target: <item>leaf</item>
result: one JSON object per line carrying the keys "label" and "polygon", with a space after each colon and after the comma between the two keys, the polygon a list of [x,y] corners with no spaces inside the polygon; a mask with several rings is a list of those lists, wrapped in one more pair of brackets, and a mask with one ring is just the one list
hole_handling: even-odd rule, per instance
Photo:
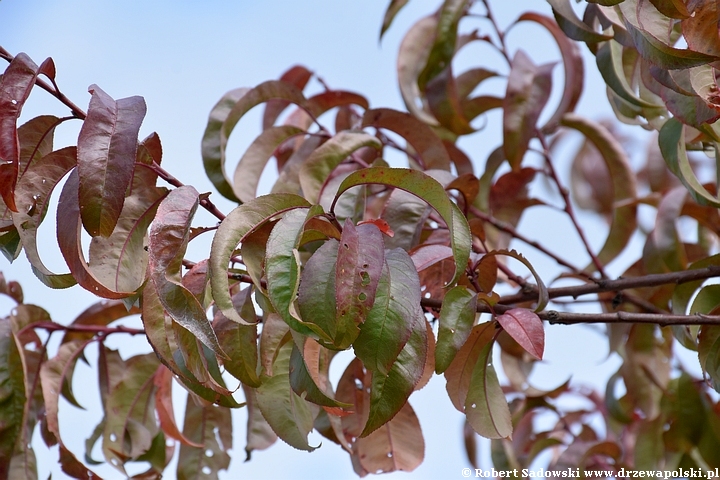
{"label": "leaf", "polygon": [[[302,91],[314,73],[301,65],[295,65],[283,73],[280,78],[280,81],[292,84]],[[290,102],[278,99],[273,99],[266,102],[262,123],[263,130],[267,130],[268,128],[272,127],[275,122],[284,109],[290,104]]]}
{"label": "leaf", "polygon": [[169,437],[183,444],[200,448],[203,446],[186,438],[180,430],[175,420],[175,416],[172,399],[172,372],[164,366],[159,365],[153,378],[154,386],[156,390],[155,395],[155,410],[157,413],[160,429]]}
{"label": "leaf", "polygon": [[465,344],[462,346],[449,366],[445,371],[446,382],[446,388],[449,397],[456,409],[465,414],[465,401],[468,395],[468,390],[475,366],[482,350],[484,346],[491,342],[496,330],[494,322],[487,322],[474,326]]}
{"label": "leaf", "polygon": [[68,366],[74,364],[75,360],[82,352],[88,342],[73,341],[61,345],[55,357],[43,363],[40,372],[40,377],[45,405],[47,426],[48,430],[56,436],[60,442],[60,434],[58,416],[58,403],[61,390],[61,386],[65,378]]}
{"label": "leaf", "polygon": [[149,258],[149,275],[158,293],[158,297],[164,308],[177,323],[190,332],[205,345],[222,358],[226,357],[208,320],[206,311],[193,294],[182,285],[180,278],[183,258],[188,244],[191,222],[201,199],[198,193],[192,186],[183,186],[170,192],[161,202],[151,228],[148,246]]}
{"label": "leaf", "polygon": [[383,36],[390,26],[395,17],[402,8],[407,4],[409,0],[391,0],[385,12],[379,38],[382,40]]}
{"label": "leaf", "polygon": [[497,250],[486,253],[486,256],[495,255],[503,255],[512,257],[525,265],[531,272],[536,280],[538,291],[538,301],[536,307],[535,312],[539,312],[543,310],[549,301],[549,295],[546,287],[542,279],[537,273],[530,262],[518,252],[514,250]]}
{"label": "leaf", "polygon": [[216,312],[213,326],[221,347],[229,357],[223,361],[223,365],[228,372],[240,380],[245,385],[256,387],[260,385],[260,380],[256,372],[258,363],[257,332],[257,319],[251,297],[251,286],[233,295],[233,303],[237,311],[246,321],[248,325],[239,324],[228,319],[220,311]]}
{"label": "leaf", "polygon": [[[394,418],[407,402],[408,398],[413,391],[423,375],[427,354],[428,343],[426,323],[422,312],[418,308],[410,337],[386,376],[379,371],[373,371],[370,395],[370,404],[368,418],[360,437],[368,437],[373,432]],[[390,254],[401,250],[390,251]]]}
{"label": "leaf", "polygon": [[243,241],[245,237],[261,226],[272,217],[289,210],[300,207],[308,207],[309,203],[300,196],[288,194],[270,194],[253,200],[236,208],[221,222],[213,239],[210,253],[209,272],[212,290],[212,295],[216,305],[228,319],[243,324],[247,324],[235,311],[229,291],[229,281],[227,275],[228,264],[238,244]]}
{"label": "leaf", "polygon": [[135,96],[115,101],[96,85],[91,85],[89,91],[92,96],[89,106],[87,116],[81,128],[78,139],[78,148],[79,200],[83,225],[91,236],[109,236],[113,231],[122,210],[126,192],[132,181],[138,142],[137,137],[143,119],[146,113],[146,104],[142,97]]}
{"label": "leaf", "polygon": [[565,113],[574,111],[583,90],[584,80],[584,69],[581,52],[577,44],[569,40],[552,18],[533,12],[525,12],[518,18],[517,23],[524,21],[532,21],[538,23],[549,31],[558,45],[563,61],[565,87],[560,101],[554,113],[542,128],[543,132],[549,132],[555,129]]}
{"label": "leaf", "polygon": [[330,386],[328,377],[330,356],[329,351],[313,340],[303,336],[299,342],[296,336],[296,341],[293,346],[290,361],[289,379],[292,390],[299,396],[305,400],[324,407],[334,415],[341,415],[346,414],[345,410],[351,409],[352,405],[335,400]]}
{"label": "leaf", "polygon": [[384,376],[388,375],[399,354],[411,336],[418,313],[420,302],[420,286],[416,271],[408,254],[399,248],[385,253],[385,263],[375,296],[375,303],[369,311],[365,321],[360,327],[360,333],[353,345],[356,356],[361,359],[367,369]]}
{"label": "leaf", "polygon": [[273,229],[267,243],[267,252],[265,264],[269,298],[277,312],[292,329],[304,335],[316,335],[326,341],[330,341],[323,331],[314,324],[306,322],[300,318],[296,309],[296,300],[300,278],[300,265],[298,248],[306,221],[321,212],[322,208],[317,205],[308,210],[304,208],[292,210],[286,213]]}
{"label": "leaf", "polygon": [[425,66],[418,76],[417,82],[420,91],[424,91],[427,84],[437,76],[450,65],[456,49],[457,32],[458,24],[470,2],[467,0],[445,0],[437,13],[437,24],[433,41]]}
{"label": "leaf", "polygon": [[234,193],[241,202],[246,202],[256,197],[257,187],[262,173],[267,163],[274,153],[286,140],[305,133],[305,131],[294,126],[280,126],[266,128],[253,142],[244,153],[237,166],[234,174],[232,187]]}
{"label": "leaf", "polygon": [[530,59],[522,50],[518,50],[512,61],[503,108],[503,144],[506,157],[514,171],[518,169],[528,147],[530,139],[535,136],[537,121],[549,97],[552,85],[551,76],[553,64],[535,66]]}
{"label": "leaf", "polygon": [[383,208],[382,217],[389,224],[394,234],[392,238],[385,239],[386,248],[401,248],[409,250],[419,244],[422,227],[428,217],[429,211],[427,203],[422,199],[413,194],[400,189],[395,189],[390,194]]}
{"label": "leaf", "polygon": [[308,404],[291,389],[289,379],[289,360],[291,345],[286,345],[273,366],[274,375],[270,377],[264,377],[262,384],[256,391],[257,404],[264,417],[277,435],[291,446],[299,450],[312,451],[316,449],[308,444],[307,437],[313,426],[313,416]]}
{"label": "leaf", "polygon": [[18,211],[11,215],[34,273],[44,284],[52,288],[64,288],[74,285],[76,281],[71,274],[56,274],[50,271],[41,260],[37,246],[37,229],[44,218],[50,204],[50,198],[53,190],[64,177],[76,164],[76,147],[67,147],[43,156],[29,165],[17,184],[15,192],[15,200]]}
{"label": "leaf", "polygon": [[409,114],[386,108],[368,110],[364,113],[362,127],[368,127],[383,128],[394,132],[403,137],[421,158],[423,163],[423,169],[435,169],[450,170],[450,158],[441,140],[435,132],[426,124]]}
{"label": "leaf", "polygon": [[226,93],[223,97],[212,109],[202,141],[202,154],[205,170],[208,177],[222,195],[232,201],[238,201],[227,178],[225,171],[226,151],[228,139],[239,120],[251,109],[260,104],[274,99],[286,101],[300,105],[304,105],[305,99],[300,89],[293,84],[280,81],[267,81],[251,89],[237,89]]}
{"label": "leaf", "polygon": [[186,406],[183,430],[184,436],[203,447],[197,447],[181,444],[177,472],[177,480],[187,480],[201,478],[218,479],[219,470],[227,470],[230,462],[228,451],[232,449],[232,421],[230,411],[225,408],[208,405],[202,405],[194,399],[193,395],[189,394]]}
{"label": "leaf", "polygon": [[12,331],[9,320],[3,318],[0,322],[0,476],[8,478],[17,442],[21,437],[24,426],[24,410],[26,401],[25,380],[23,367],[15,336]]}
{"label": "leaf", "polygon": [[535,313],[523,308],[513,308],[502,314],[497,316],[496,319],[507,333],[526,351],[538,360],[542,360],[545,343],[545,335],[542,321]]}
{"label": "leaf", "polygon": [[376,226],[371,224],[354,226],[350,219],[346,219],[339,245],[335,273],[336,321],[339,325],[351,321],[357,324],[364,322],[369,311],[374,305],[377,290],[385,259],[384,245],[381,232]]}
{"label": "leaf", "polygon": [[6,206],[12,211],[18,212],[14,198],[14,191],[18,179],[20,155],[18,136],[16,125],[23,106],[35,84],[38,73],[38,67],[25,53],[19,53],[10,63],[0,80],[0,137],[0,165],[0,195]]}
{"label": "leaf", "polygon": [[365,133],[343,131],[337,134],[315,150],[306,160],[299,171],[299,181],[305,198],[314,203],[318,201],[321,193],[333,170],[346,158],[361,147],[372,147],[380,150],[382,145],[378,139]]}
{"label": "leaf", "polygon": [[720,202],[716,196],[707,191],[697,178],[693,170],[687,155],[685,144],[685,126],[675,118],[670,118],[663,126],[660,131],[659,140],[659,144],[661,152],[666,163],[674,175],[678,177],[695,201],[703,205],[711,205],[716,207],[720,207]]}
{"label": "leaf", "polygon": [[450,365],[457,353],[467,340],[476,318],[477,296],[463,286],[456,286],[449,290],[444,297],[439,318],[438,339],[435,354],[435,370],[438,374],[444,372]]}
{"label": "leaf", "polygon": [[373,167],[360,170],[349,175],[341,184],[333,204],[333,208],[341,194],[353,186],[365,184],[383,184],[402,189],[415,195],[424,200],[438,212],[448,227],[451,239],[451,246],[455,260],[456,266],[455,274],[450,284],[454,284],[464,272],[468,261],[471,241],[471,235],[467,221],[458,208],[448,197],[442,185],[424,173],[415,170],[380,167]]}
{"label": "leaf", "polygon": [[596,64],[606,84],[621,98],[634,106],[649,109],[660,109],[662,106],[643,99],[639,97],[635,90],[630,84],[624,70],[623,46],[619,43],[615,41],[610,41],[601,45],[598,49],[596,56]]}
{"label": "leaf", "polygon": [[552,8],[554,16],[559,26],[562,30],[570,39],[590,43],[600,42],[611,39],[612,35],[598,33],[579,19],[575,13],[569,0],[548,0]]}
{"label": "leaf", "polygon": [[81,242],[80,208],[78,202],[79,177],[76,170],[73,170],[65,183],[58,202],[57,215],[57,231],[58,245],[73,277],[81,287],[98,296],[110,299],[117,299],[130,296],[133,292],[116,292],[102,284],[94,275],[90,269],[84,257]]}
{"label": "leaf", "polygon": [[[613,196],[615,204],[621,204],[614,209],[612,221],[607,238],[601,250],[596,255],[601,264],[607,264],[619,255],[626,246],[635,230],[637,224],[636,217],[637,206],[628,200],[634,200],[637,196],[635,177],[631,169],[629,160],[622,147],[606,128],[595,122],[585,119],[574,114],[570,113],[564,115],[561,124],[580,131],[595,145],[605,161],[612,180],[613,190]],[[594,268],[590,266],[586,268]]]}
{"label": "leaf", "polygon": [[150,448],[158,427],[153,413],[155,408],[155,387],[153,381],[159,362],[154,353],[132,357],[122,364],[120,375],[111,385],[105,406],[106,413],[102,447],[106,460],[123,473],[123,464],[129,459],[135,459],[147,452]]}
{"label": "leaf", "polygon": [[467,420],[476,432],[485,438],[508,438],[512,433],[512,423],[509,408],[491,361],[493,342],[489,342],[481,348],[468,388],[467,398],[464,403]]}
{"label": "leaf", "polygon": [[434,14],[421,19],[410,28],[401,42],[398,54],[397,71],[399,87],[405,106],[411,115],[427,125],[434,126],[438,125],[437,120],[425,110],[425,102],[421,95],[421,91],[417,81],[420,74],[426,66],[435,38],[438,21]]}
{"label": "leaf", "polygon": [[59,460],[63,472],[69,475],[73,478],[79,478],[91,480],[101,480],[101,477],[89,469],[79,461],[71,451],[61,444],[59,447]]}

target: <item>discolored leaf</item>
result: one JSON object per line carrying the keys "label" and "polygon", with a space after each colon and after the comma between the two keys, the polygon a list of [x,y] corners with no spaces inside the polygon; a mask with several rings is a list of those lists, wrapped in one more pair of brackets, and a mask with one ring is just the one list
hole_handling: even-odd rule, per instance
{"label": "discolored leaf", "polygon": [[487,255],[500,255],[509,256],[524,264],[532,273],[537,283],[538,295],[538,301],[536,307],[535,312],[539,312],[543,310],[549,301],[549,295],[546,286],[530,262],[523,256],[515,250],[496,250],[487,253]]}
{"label": "discolored leaf", "polygon": [[189,393],[185,414],[183,430],[184,436],[203,447],[196,447],[183,444],[181,445],[177,471],[177,480],[187,480],[200,478],[217,479],[220,471],[228,469],[230,461],[228,451],[232,449],[232,423],[230,409],[201,404]]}
{"label": "discolored leaf", "polygon": [[[301,65],[295,65],[283,73],[280,78],[280,81],[292,84],[302,91],[314,73]],[[284,109],[291,103],[287,101],[278,99],[272,99],[266,102],[262,123],[263,130],[270,129]]]}
{"label": "discolored leaf", "polygon": [[363,127],[383,128],[394,132],[403,137],[419,156],[422,161],[422,169],[435,169],[450,170],[450,158],[441,140],[430,127],[416,118],[406,113],[390,109],[383,108],[379,109],[367,110],[363,117]]}
{"label": "discolored leaf", "polygon": [[35,84],[38,73],[38,67],[26,54],[20,53],[12,60],[0,79],[0,161],[4,162],[0,166],[0,196],[7,207],[12,211],[18,212],[14,198],[14,192],[19,173],[20,149],[16,124],[23,106]]}
{"label": "discolored leaf", "polygon": [[476,432],[485,438],[507,438],[512,434],[513,428],[508,405],[491,361],[493,342],[488,342],[479,353],[476,365],[473,370],[468,389],[467,398],[464,403],[467,420]]}
{"label": "discolored leaf", "polygon": [[385,12],[383,21],[380,33],[380,39],[381,41],[383,36],[390,26],[395,17],[402,8],[407,4],[409,0],[391,0]]}
{"label": "discolored leaf", "polygon": [[150,277],[158,293],[158,297],[164,308],[177,323],[190,332],[205,345],[222,358],[226,357],[208,320],[206,311],[193,294],[182,285],[180,278],[183,258],[189,239],[191,222],[199,204],[199,194],[193,187],[183,186],[172,191],[163,199],[158,208],[150,233],[148,246],[149,258],[148,266]]}
{"label": "discolored leaf", "polygon": [[335,415],[343,415],[352,405],[335,400],[330,386],[328,377],[330,356],[329,351],[313,340],[304,336],[300,342],[297,338],[293,346],[290,361],[289,379],[291,388],[298,396],[317,405],[325,407],[327,411]]}
{"label": "discolored leaf", "polygon": [[385,204],[382,214],[382,218],[387,221],[394,233],[393,238],[385,238],[385,244],[387,248],[402,248],[408,250],[414,247],[419,243],[422,227],[426,220],[430,211],[426,202],[422,199],[413,194],[400,189],[395,189],[390,194]]}
{"label": "discolored leaf", "polygon": [[423,199],[439,213],[448,227],[451,236],[450,240],[456,264],[455,274],[450,284],[455,283],[463,273],[468,261],[471,241],[471,235],[467,221],[458,208],[448,197],[442,185],[422,172],[408,169],[397,169],[382,167],[373,167],[354,172],[345,179],[338,190],[333,206],[341,194],[353,186],[364,184],[383,184],[402,189]]}
{"label": "discolored leaf", "polygon": [[92,95],[87,115],[79,134],[77,151],[79,184],[79,200],[83,225],[91,236],[108,236],[113,232],[123,206],[126,192],[132,181],[137,151],[139,129],[146,112],[146,104],[142,97],[135,96],[115,101],[96,85],[91,85],[88,92]]}
{"label": "discolored leaf", "polygon": [[246,236],[261,226],[272,217],[295,208],[309,206],[308,202],[301,197],[289,194],[271,194],[253,200],[234,209],[220,224],[213,240],[210,253],[209,271],[213,298],[216,305],[228,319],[240,323],[245,323],[235,310],[232,301],[229,291],[229,281],[227,275],[228,264],[238,244],[242,242]]}
{"label": "discolored leaf", "polygon": [[536,313],[526,309],[518,308],[513,308],[502,314],[497,316],[496,319],[503,328],[524,350],[537,359],[541,361],[544,352],[545,338],[543,323]]}
{"label": "discolored leaf", "polygon": [[162,365],[157,368],[153,380],[155,390],[155,410],[158,416],[159,426],[167,436],[183,444],[200,448],[204,445],[195,443],[185,437],[178,427],[176,422],[172,399],[172,372]]}
{"label": "discolored leaf", "polygon": [[519,168],[530,141],[535,135],[538,119],[549,97],[551,89],[551,76],[553,64],[535,66],[530,59],[523,51],[519,50],[514,56],[508,80],[506,93],[503,105],[503,142],[505,155],[514,171]]}
{"label": "discolored leaf", "polygon": [[438,374],[444,372],[450,365],[457,353],[467,340],[476,318],[477,296],[463,286],[456,286],[448,291],[444,298],[439,319],[438,338],[435,356],[435,370]]}
{"label": "discolored leaf", "polygon": [[257,405],[256,395],[255,390],[243,385],[243,390],[246,398],[248,415],[247,426],[247,441],[245,449],[247,456],[245,462],[250,461],[253,450],[264,450],[274,444],[278,437],[264,418]]}
{"label": "discolored leaf", "polygon": [[554,16],[559,26],[566,35],[573,40],[591,43],[601,42],[612,38],[612,34],[602,34],[597,32],[580,20],[575,13],[569,0],[548,0],[552,8]]}
{"label": "discolored leaf", "polygon": [[385,263],[375,296],[375,303],[368,312],[365,322],[360,326],[360,333],[353,345],[356,356],[362,360],[365,367],[379,375],[387,376],[399,354],[411,336],[416,320],[420,303],[420,286],[416,271],[408,254],[399,248],[385,253]]}
{"label": "discolored leaf", "polygon": [[3,318],[0,322],[0,476],[8,478],[17,442],[21,437],[24,426],[24,409],[26,401],[25,383],[23,367],[15,336],[12,331],[9,320]]}

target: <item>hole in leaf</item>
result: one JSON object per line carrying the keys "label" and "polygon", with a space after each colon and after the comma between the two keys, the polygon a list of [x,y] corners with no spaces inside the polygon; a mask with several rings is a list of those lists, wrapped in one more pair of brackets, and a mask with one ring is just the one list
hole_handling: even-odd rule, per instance
{"label": "hole in leaf", "polygon": [[212,473],[212,469],[208,466],[204,466],[202,469],[202,473],[206,475],[210,475]]}
{"label": "hole in leaf", "polygon": [[347,249],[349,249],[349,245],[346,243],[344,243],[343,246]]}
{"label": "hole in leaf", "polygon": [[370,278],[369,274],[365,271],[361,271],[360,273],[361,279],[361,283],[363,286],[367,286],[370,282]]}
{"label": "hole in leaf", "polygon": [[356,378],[355,380],[355,384],[357,389],[362,390],[363,386],[361,381],[360,380]]}
{"label": "hole in leaf", "polygon": [[117,438],[117,436],[113,433],[111,433],[109,438],[110,438],[111,443],[112,442],[116,442]]}
{"label": "hole in leaf", "polygon": [[358,296],[358,298],[361,302],[362,301],[366,300],[367,296],[366,294],[361,292]]}
{"label": "hole in leaf", "polygon": [[476,408],[476,404],[474,402],[471,406],[471,408],[474,408],[472,409]]}
{"label": "hole in leaf", "polygon": [[387,455],[388,458],[392,458],[393,456],[392,452],[388,452]]}
{"label": "hole in leaf", "polygon": [[212,457],[214,456],[214,452],[210,449],[206,449],[205,454],[208,457]]}

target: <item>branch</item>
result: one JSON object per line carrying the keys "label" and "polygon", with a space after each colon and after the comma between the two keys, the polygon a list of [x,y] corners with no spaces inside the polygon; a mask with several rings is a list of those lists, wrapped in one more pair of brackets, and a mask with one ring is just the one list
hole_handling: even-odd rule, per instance
{"label": "branch", "polygon": [[38,329],[43,329],[50,332],[60,331],[94,333],[101,334],[105,336],[115,333],[124,333],[132,335],[143,335],[146,333],[144,329],[139,329],[122,326],[122,325],[114,327],[95,325],[64,325],[53,322],[37,322],[29,325],[22,330],[29,328]]}
{"label": "branch", "polygon": [[691,315],[676,315],[652,313],[637,313],[621,311],[613,313],[586,313],[560,312],[553,310],[548,310],[537,314],[541,319],[546,320],[551,324],[560,324],[564,325],[577,324],[602,323],[635,323],[656,324],[661,326],[682,325],[710,325],[708,324],[720,325],[720,316],[714,315],[695,314]]}

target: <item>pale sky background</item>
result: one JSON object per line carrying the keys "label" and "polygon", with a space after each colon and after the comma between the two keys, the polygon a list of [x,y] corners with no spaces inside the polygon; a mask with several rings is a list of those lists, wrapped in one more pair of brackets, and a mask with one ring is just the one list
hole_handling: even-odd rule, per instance
{"label": "pale sky background", "polygon": [[[396,83],[395,64],[399,42],[411,24],[438,8],[439,0],[410,0],[380,45],[377,37],[388,0],[345,1],[339,0],[191,1],[27,0],[1,0],[0,5],[0,44],[13,54],[24,51],[38,63],[52,55],[57,66],[57,81],[66,95],[85,110],[89,99],[87,87],[94,82],[114,98],[143,95],[149,108],[139,137],[157,131],[163,143],[165,169],[200,191],[214,191],[202,168],[199,145],[210,109],[227,90],[276,78],[293,64],[303,64],[320,75],[331,87],[359,92],[368,98],[372,107],[389,107],[404,110]],[[221,479],[294,478],[332,479],[355,478],[348,455],[328,440],[314,453],[299,452],[279,441],[267,451],[254,452],[252,462],[244,463],[246,411],[240,410],[234,416],[235,435],[230,471],[221,473]],[[461,468],[469,467],[462,441],[463,418],[447,398],[444,378],[436,376],[426,388],[410,398],[423,428],[426,444],[425,461],[413,474],[395,473],[382,478],[461,478]],[[618,363],[607,360],[607,341],[590,328],[549,327],[545,360],[533,378],[540,387],[555,387],[572,375],[578,382],[596,382],[613,372]],[[69,322],[95,300],[78,286],[64,291],[49,291],[34,278],[23,255],[12,266],[1,258],[0,268],[8,279],[22,281],[27,301],[45,307],[57,322]],[[85,413],[61,401],[61,430],[70,449],[81,459],[85,441],[98,421],[99,408],[95,369],[77,368],[74,387],[79,401],[89,409]],[[534,208],[525,216],[521,229],[558,252],[577,252],[573,263],[585,265],[588,259],[571,233],[558,243],[558,232],[565,231],[567,220],[545,208]],[[556,46],[544,30],[527,22],[513,30],[508,39],[513,51],[520,43],[536,63],[561,60]],[[612,115],[591,55],[586,55],[586,90],[578,110],[591,118]],[[488,128],[460,143],[476,161],[476,174],[480,172],[487,154],[500,143],[499,112],[487,117]],[[530,9],[550,15],[549,5],[542,0],[498,1],[493,2],[500,25],[509,25],[524,10]],[[235,162],[259,130],[260,107],[242,121],[231,138],[228,158]],[[486,47],[467,47],[457,64],[457,73],[470,66],[485,66],[507,72],[505,64]],[[47,240],[39,249],[48,266],[58,272],[68,271],[53,243],[54,215],[52,211],[40,230]],[[23,121],[42,113],[66,114],[67,110],[39,89],[33,93],[23,113]],[[48,452],[38,437],[35,441],[41,478],[65,479],[57,463],[57,448]],[[117,335],[107,343],[125,356],[150,349],[143,340]],[[530,247],[514,244],[539,267],[548,281],[559,272],[553,263],[543,260]],[[80,122],[67,123],[57,130],[56,148],[75,143]],[[596,248],[602,244],[606,228],[588,216],[581,217]],[[208,245],[200,243],[188,252],[192,260],[203,259]],[[212,198],[226,214],[234,206],[215,193]],[[96,468],[106,478],[121,478],[113,468]],[[181,423],[184,395],[176,395],[176,414]],[[214,224],[214,220],[202,212],[197,218],[198,224]],[[465,28],[479,26],[485,34],[489,24],[466,21]],[[310,443],[317,446],[321,437],[313,432]],[[490,87],[504,88],[503,81],[489,82]],[[559,166],[567,179],[567,158]],[[345,366],[336,361],[336,379]],[[11,305],[3,299],[0,307],[4,313]],[[553,99],[557,99],[562,83],[557,83]],[[320,90],[317,82],[310,82],[314,91]],[[491,467],[485,454],[482,466]],[[87,355],[94,366],[94,351]],[[174,468],[165,477],[174,478]],[[97,447],[94,456],[102,457]]]}

